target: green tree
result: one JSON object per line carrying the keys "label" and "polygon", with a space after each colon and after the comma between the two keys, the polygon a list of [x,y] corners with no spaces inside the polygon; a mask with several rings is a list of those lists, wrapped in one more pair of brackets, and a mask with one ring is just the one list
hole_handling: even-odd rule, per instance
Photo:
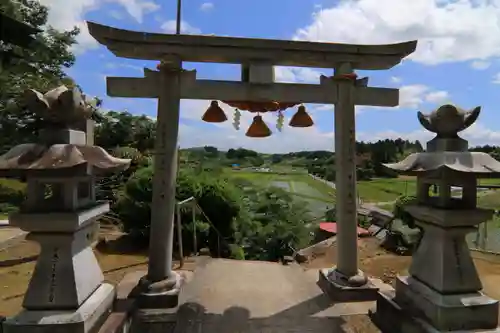
{"label": "green tree", "polygon": [[126,111],[109,111],[101,115],[101,118],[96,127],[95,134],[95,140],[96,144],[108,150],[128,146],[136,149],[142,154],[154,148],[155,132],[156,122],[150,118],[144,115],[138,116],[132,114]]}
{"label": "green tree", "polygon": [[68,31],[58,31],[47,25],[48,8],[33,0],[6,0],[0,2],[0,10],[13,18],[28,24],[44,31],[35,35],[36,43],[32,49],[23,49],[13,45],[5,44],[0,44],[0,52],[6,53],[13,52],[21,56],[5,64],[3,70],[0,74],[0,127],[2,134],[0,138],[0,151],[4,151],[16,144],[33,141],[40,125],[39,119],[19,102],[24,91],[29,88],[44,92],[63,84],[74,87],[75,83],[64,73],[64,68],[72,67],[76,58],[69,48],[75,43],[75,38],[79,32],[78,28]]}
{"label": "green tree", "polygon": [[124,171],[99,179],[96,190],[97,199],[109,201],[112,209],[113,209],[118,199],[122,194],[124,185],[133,173],[140,169],[150,165],[151,160],[139,152],[136,148],[128,147],[117,147],[110,152],[114,157],[127,159],[131,159],[130,167]]}
{"label": "green tree", "polygon": [[240,184],[245,187],[245,198],[242,203],[243,207],[239,217],[235,222],[235,242],[245,249],[245,258],[270,261],[282,260],[284,256],[293,254],[293,249],[299,249],[308,245],[311,238],[307,222],[309,212],[305,202],[292,198],[287,192],[276,188],[267,188],[251,187]]}

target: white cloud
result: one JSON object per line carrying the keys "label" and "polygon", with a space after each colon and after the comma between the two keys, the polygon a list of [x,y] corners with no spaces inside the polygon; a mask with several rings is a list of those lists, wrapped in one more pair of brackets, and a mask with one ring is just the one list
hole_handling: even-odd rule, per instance
{"label": "white cloud", "polygon": [[317,70],[305,67],[290,67],[274,66],[275,74],[275,81],[285,83],[304,83],[319,84],[321,75],[332,75],[334,71],[330,70],[331,74],[326,74],[327,70]]}
{"label": "white cloud", "polygon": [[429,89],[427,86],[419,84],[404,86],[400,88],[400,102],[399,107],[415,108],[419,106],[423,102],[425,95]]}
{"label": "white cloud", "polygon": [[390,77],[392,78],[390,79],[392,83],[398,83],[402,82],[402,79],[400,77],[392,76],[394,77]]}
{"label": "white cloud", "polygon": [[408,85],[400,87],[400,101],[399,108],[417,108],[424,102],[436,103],[437,104],[443,102],[449,98],[448,92],[444,91],[435,91],[426,85],[418,84],[413,85]]}
{"label": "white cloud", "polygon": [[205,2],[200,5],[200,10],[206,12],[212,10],[214,8],[214,4],[211,2]]}
{"label": "white cloud", "polygon": [[74,48],[74,52],[81,53],[88,49],[95,48],[99,45],[89,34],[84,18],[86,13],[97,9],[106,2],[116,3],[122,6],[127,12],[131,16],[138,22],[141,23],[145,14],[153,12],[161,8],[156,3],[146,0],[40,0],[41,4],[49,7],[48,24],[57,29],[64,30],[70,30],[75,26],[80,29],[80,33],[77,38],[78,43]]}
{"label": "white cloud", "polygon": [[110,16],[118,20],[122,20],[124,17],[124,16],[122,12],[115,10],[113,10],[109,12]]}
{"label": "white cloud", "polygon": [[445,102],[449,100],[449,93],[446,91],[434,91],[429,93],[425,96],[425,100],[428,102],[437,104]]}
{"label": "white cloud", "polygon": [[138,71],[142,73],[144,72],[144,66],[139,66],[125,63],[113,62],[112,63],[108,63],[104,66],[108,69],[116,69],[121,68],[132,69],[136,71]]}
{"label": "white cloud", "polygon": [[500,55],[500,27],[498,20],[500,13],[500,0],[456,0],[452,1],[432,0],[414,0],[410,1],[392,0],[368,0],[348,1],[344,0],[339,2],[335,7],[318,10],[313,16],[313,23],[297,31],[295,35],[295,39],[366,44],[383,44],[418,39],[419,43],[416,52],[410,57],[415,61],[426,64],[436,64],[455,61],[484,60]]}
{"label": "white cloud", "polygon": [[[184,34],[200,34],[201,30],[197,28],[192,26],[187,22],[182,20],[181,23],[181,33]],[[161,25],[161,29],[166,32],[169,33],[175,33],[176,31],[176,21],[174,20],[170,20],[165,22]]]}
{"label": "white cloud", "polygon": [[152,1],[144,0],[107,0],[105,1],[121,4],[126,10],[137,22],[142,23],[144,15],[150,13],[154,12],[160,9],[160,6],[156,3]]}
{"label": "white cloud", "polygon": [[476,60],[471,63],[471,67],[474,69],[479,70],[483,70],[489,68],[491,64],[490,62],[481,60]]}
{"label": "white cloud", "polygon": [[494,75],[492,82],[496,84],[500,84],[500,73],[498,73]]}

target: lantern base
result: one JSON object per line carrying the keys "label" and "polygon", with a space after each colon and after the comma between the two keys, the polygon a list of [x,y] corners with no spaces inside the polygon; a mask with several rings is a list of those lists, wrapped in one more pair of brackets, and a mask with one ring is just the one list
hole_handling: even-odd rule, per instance
{"label": "lantern base", "polygon": [[9,318],[3,322],[3,333],[44,333],[48,332],[55,333],[85,333],[95,331],[102,323],[112,306],[115,296],[115,288],[110,284],[103,283],[77,310],[56,310],[36,311],[24,310],[16,316]]}
{"label": "lantern base", "polygon": [[396,291],[392,289],[378,292],[375,312],[370,310],[370,317],[382,332],[420,333],[455,332],[465,333],[469,332],[500,333],[498,326],[498,301],[490,298],[479,292],[471,294],[443,295],[415,281],[409,282],[407,277],[398,277],[396,284]]}

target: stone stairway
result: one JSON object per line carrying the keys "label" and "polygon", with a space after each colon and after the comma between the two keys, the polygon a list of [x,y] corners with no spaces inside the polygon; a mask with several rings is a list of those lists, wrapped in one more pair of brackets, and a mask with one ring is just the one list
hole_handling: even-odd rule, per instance
{"label": "stone stairway", "polygon": [[[364,317],[374,302],[342,303],[334,304],[324,295],[316,284],[318,270],[306,270],[295,264],[287,266],[277,263],[206,258],[204,262],[198,264],[191,281],[185,285],[181,293],[180,306],[177,315],[176,333],[226,333],[249,332],[261,333],[290,332],[332,332],[376,332],[373,327],[358,329],[352,327],[344,320],[351,316]],[[361,318],[370,325],[369,320]]]}

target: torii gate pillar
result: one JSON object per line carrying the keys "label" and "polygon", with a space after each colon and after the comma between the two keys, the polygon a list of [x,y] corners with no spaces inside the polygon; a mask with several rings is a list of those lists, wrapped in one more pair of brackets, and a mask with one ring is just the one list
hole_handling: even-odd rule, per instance
{"label": "torii gate pillar", "polygon": [[[358,269],[357,201],[356,186],[356,152],[355,119],[356,91],[355,82],[348,80],[337,82],[337,101],[335,105],[335,117],[334,132],[335,136],[336,202],[337,245],[336,258],[336,268],[320,270],[318,284],[323,291],[336,301],[353,301],[376,300],[378,287]],[[352,63],[345,62],[335,67],[335,76],[353,73]],[[324,81],[332,78],[322,78],[322,84],[328,84]]]}
{"label": "torii gate pillar", "polygon": [[180,112],[180,77],[182,69],[182,62],[175,58],[161,63],[159,70],[159,88],[161,92],[158,98],[158,107],[154,159],[154,169],[151,218],[148,273],[141,279],[135,292],[138,297],[138,305],[142,308],[154,308],[173,307],[177,306],[179,291],[182,283],[180,275],[172,270],[172,260],[176,190],[178,139]]}

